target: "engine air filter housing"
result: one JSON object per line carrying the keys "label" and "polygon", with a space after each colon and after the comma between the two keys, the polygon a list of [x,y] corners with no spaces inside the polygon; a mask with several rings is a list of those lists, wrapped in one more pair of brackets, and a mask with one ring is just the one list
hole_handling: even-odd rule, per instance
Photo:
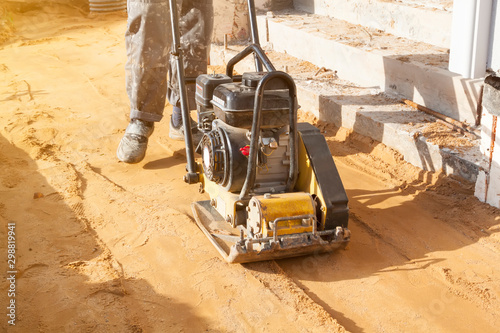
{"label": "engine air filter housing", "polygon": [[[260,80],[266,73],[257,72],[255,73],[244,73],[242,79],[242,83],[228,83],[219,85],[215,88],[212,100],[215,114],[222,121],[231,126],[248,129],[252,127],[255,95],[256,88]],[[287,87],[281,79],[277,78],[269,81],[266,86],[262,106],[262,124],[261,128],[278,128],[289,124],[289,94]]]}
{"label": "engine air filter housing", "polygon": [[196,93],[195,98],[197,104],[205,108],[211,108],[212,106],[210,102],[212,98],[214,89],[220,84],[231,83],[232,80],[229,76],[221,74],[204,74],[197,77],[196,82]]}

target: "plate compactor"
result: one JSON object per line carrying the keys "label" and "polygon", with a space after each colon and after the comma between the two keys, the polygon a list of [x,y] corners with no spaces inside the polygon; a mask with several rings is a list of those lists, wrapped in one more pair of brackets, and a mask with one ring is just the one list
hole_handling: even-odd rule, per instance
{"label": "plate compactor", "polygon": [[[276,70],[260,46],[258,40],[254,2],[248,0],[252,43],[227,63],[226,75],[218,74],[201,75],[195,80],[198,128],[204,134],[195,151],[201,155],[201,163],[195,162],[192,132],[185,131],[187,170],[184,180],[190,184],[201,183],[200,190],[208,193],[210,200],[194,202],[191,207],[197,224],[228,263],[241,263],[321,253],[346,246],[350,239],[348,227],[348,200],[341,180],[325,139],[318,129],[308,123],[297,123],[297,109],[296,89],[293,79],[286,73]],[[185,78],[176,10],[171,10],[173,45],[173,54],[176,58],[182,115],[184,128],[191,128],[190,111],[187,106],[186,84],[194,83],[195,78]],[[237,76],[233,74],[234,65],[253,53],[256,71]],[[170,0],[170,8],[177,8],[174,0]]]}

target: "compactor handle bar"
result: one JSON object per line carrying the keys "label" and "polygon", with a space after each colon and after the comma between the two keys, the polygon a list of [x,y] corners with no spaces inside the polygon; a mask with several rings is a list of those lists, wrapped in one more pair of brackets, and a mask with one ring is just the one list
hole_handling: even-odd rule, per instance
{"label": "compactor handle bar", "polygon": [[272,72],[276,71],[275,67],[272,64],[270,60],[260,46],[260,45],[254,43],[246,47],[246,48],[231,59],[229,61],[226,68],[226,75],[232,78],[233,76],[233,70],[235,65],[242,60],[247,56],[253,52],[256,57],[256,61],[259,65],[264,64],[268,72]]}
{"label": "compactor handle bar", "polygon": [[176,58],[177,71],[179,87],[180,106],[182,114],[182,121],[184,128],[185,145],[186,149],[187,164],[186,168],[188,173],[184,177],[184,181],[190,184],[199,182],[199,175],[196,171],[196,165],[194,157],[194,147],[191,129],[191,122],[190,113],[188,107],[185,79],[183,53],[181,49],[180,36],[180,32],[178,24],[177,9],[176,0],[169,0],[170,10],[170,19],[173,41],[171,54]]}
{"label": "compactor handle bar", "polygon": [[[262,101],[266,84],[273,78],[282,79],[288,87],[289,94],[290,116],[289,114],[290,131],[289,138],[291,154],[291,163],[286,187],[287,191],[291,191],[295,185],[298,173],[297,130],[297,109],[296,88],[293,79],[286,73],[277,71],[259,44],[254,0],[248,0],[248,5],[252,38],[253,43],[229,61],[226,70],[227,75],[232,78],[234,66],[252,52],[255,57],[256,70],[261,72],[263,64],[268,72],[260,81],[257,87],[255,96],[249,161],[246,178],[239,198],[243,200],[254,185],[256,175],[258,132],[261,126],[261,117]],[[184,63],[180,40],[180,33],[178,22],[176,0],[169,0],[170,12],[170,19],[173,41],[171,54],[176,57],[176,61],[179,89],[180,104],[184,129],[187,164],[187,173],[183,180],[191,185],[200,181],[194,157],[194,146],[191,129],[191,119],[187,99],[186,86],[187,80],[184,71]]]}

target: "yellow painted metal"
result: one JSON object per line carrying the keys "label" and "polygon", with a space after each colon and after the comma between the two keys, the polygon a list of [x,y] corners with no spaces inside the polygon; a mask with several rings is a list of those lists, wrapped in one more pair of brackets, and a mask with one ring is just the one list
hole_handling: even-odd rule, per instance
{"label": "yellow painted metal", "polygon": [[222,187],[215,183],[203,177],[203,185],[204,189],[209,195],[213,206],[222,217],[229,223],[234,227],[236,227],[236,207],[240,200],[238,194],[232,193],[225,191]]}
{"label": "yellow painted metal", "polygon": [[[317,216],[319,224],[319,230],[324,230],[326,215],[326,205],[318,182],[301,136],[299,131],[298,150],[298,167],[300,171],[295,187],[296,190],[302,191],[310,194],[315,196],[318,204],[320,208],[320,216]],[[330,154],[327,150],[324,154]]]}
{"label": "yellow painted metal", "polygon": [[[262,233],[262,237],[269,237],[273,236],[273,228],[271,224],[276,218],[284,218],[305,215],[314,215],[315,211],[314,202],[311,196],[307,193],[300,192],[298,193],[288,193],[259,196],[254,196],[249,203],[249,224],[254,227],[254,233]],[[279,221],[277,223],[277,229],[278,235],[295,234],[313,231],[313,219],[309,218],[304,220],[300,219],[294,219]]]}
{"label": "yellow painted metal", "polygon": [[[297,194],[303,194],[307,195],[308,201],[313,196],[320,208],[318,211],[318,230],[324,230],[326,216],[325,211],[326,205],[320,187],[313,169],[301,136],[299,131],[298,140],[298,163],[299,175],[295,186],[295,190],[300,192]],[[239,196],[235,194],[223,190],[220,186],[204,177],[203,173],[201,173],[203,187],[213,201],[216,209],[222,217],[235,226],[236,205],[239,201]],[[291,221],[290,227],[285,227],[284,223],[280,222],[279,227],[279,235],[304,232],[310,232],[312,227],[303,228],[298,226],[296,221]],[[281,203],[272,208],[277,210],[281,217],[294,215],[294,205],[291,201],[290,203]],[[261,232],[272,237],[272,230],[267,229],[267,223],[263,223]],[[316,210],[314,207],[312,211],[306,214],[316,214]],[[286,193],[286,195],[293,195],[298,193]],[[273,197],[278,196],[276,193]],[[256,196],[260,198],[264,196]]]}

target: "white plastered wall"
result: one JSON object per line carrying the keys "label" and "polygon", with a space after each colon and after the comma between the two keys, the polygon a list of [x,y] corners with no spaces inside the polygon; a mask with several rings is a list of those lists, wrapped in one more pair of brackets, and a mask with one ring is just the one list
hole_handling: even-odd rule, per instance
{"label": "white plastered wall", "polygon": [[490,49],[488,61],[488,67],[494,71],[500,71],[500,5],[498,0],[494,0],[492,11],[491,25],[490,40]]}
{"label": "white plastered wall", "polygon": [[491,24],[493,0],[468,0],[466,1],[454,1],[449,66],[449,70],[459,74],[466,78],[480,78],[485,76],[490,43]]}

